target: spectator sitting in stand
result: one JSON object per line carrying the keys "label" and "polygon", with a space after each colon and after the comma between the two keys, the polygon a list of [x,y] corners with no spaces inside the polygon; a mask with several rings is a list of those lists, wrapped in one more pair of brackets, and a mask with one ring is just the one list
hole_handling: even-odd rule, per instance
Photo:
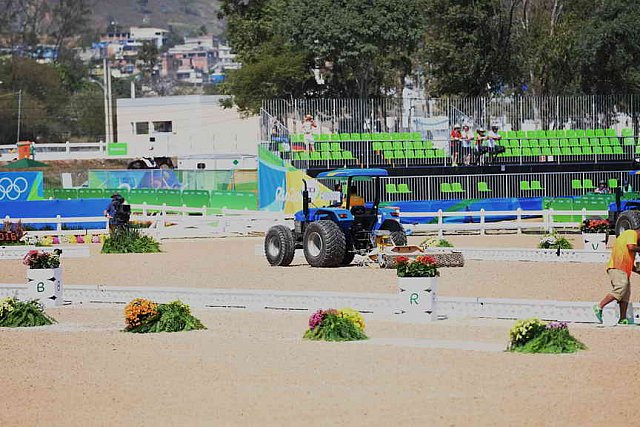
{"label": "spectator sitting in stand", "polygon": [[451,132],[450,137],[450,153],[452,162],[452,166],[458,166],[459,155],[462,135],[460,131],[460,124],[455,124]]}
{"label": "spectator sitting in stand", "polygon": [[607,181],[601,180],[599,183],[598,187],[594,190],[594,193],[603,194],[609,194],[610,192],[610,190],[606,182]]}

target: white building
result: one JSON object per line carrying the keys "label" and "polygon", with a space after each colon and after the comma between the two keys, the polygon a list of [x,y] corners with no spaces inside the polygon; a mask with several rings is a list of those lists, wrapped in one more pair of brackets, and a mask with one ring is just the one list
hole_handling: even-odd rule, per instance
{"label": "white building", "polygon": [[117,141],[128,144],[128,156],[172,156],[201,155],[236,152],[251,154],[257,153],[257,145],[259,130],[259,117],[242,118],[234,109],[223,109],[220,105],[221,96],[209,96],[192,95],[163,97],[126,99],[117,99]]}
{"label": "white building", "polygon": [[163,29],[157,28],[135,27],[130,27],[130,39],[138,42],[143,41],[153,41],[158,49],[161,49],[167,39],[168,31]]}
{"label": "white building", "polygon": [[241,64],[236,61],[236,55],[232,53],[231,47],[222,43],[218,43],[218,55],[217,62],[215,66],[217,70],[235,70],[241,68]]}

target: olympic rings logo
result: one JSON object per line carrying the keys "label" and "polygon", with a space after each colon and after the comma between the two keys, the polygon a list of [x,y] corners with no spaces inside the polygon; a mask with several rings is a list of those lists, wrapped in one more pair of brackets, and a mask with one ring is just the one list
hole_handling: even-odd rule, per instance
{"label": "olympic rings logo", "polygon": [[8,200],[13,201],[17,200],[20,196],[28,190],[29,185],[27,180],[23,177],[18,177],[13,180],[7,177],[2,177],[4,178],[0,178],[0,201],[4,200],[4,199]]}

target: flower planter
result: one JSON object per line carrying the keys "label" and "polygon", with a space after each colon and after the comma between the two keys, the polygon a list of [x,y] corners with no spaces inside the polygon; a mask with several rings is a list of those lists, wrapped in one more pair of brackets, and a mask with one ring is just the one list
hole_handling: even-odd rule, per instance
{"label": "flower planter", "polygon": [[27,295],[29,299],[37,299],[46,307],[51,307],[63,305],[63,295],[62,268],[54,268],[52,269],[27,269],[27,276],[28,281],[27,286]]}
{"label": "flower planter", "polygon": [[608,238],[608,233],[582,233],[583,240],[584,242],[584,246],[585,250],[592,251],[601,251],[605,250]]}
{"label": "flower planter", "polygon": [[400,319],[412,323],[426,323],[437,319],[437,277],[398,277]]}

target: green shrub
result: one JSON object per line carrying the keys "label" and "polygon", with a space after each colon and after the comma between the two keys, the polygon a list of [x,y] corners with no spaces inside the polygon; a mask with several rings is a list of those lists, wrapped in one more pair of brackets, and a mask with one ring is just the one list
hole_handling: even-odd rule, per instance
{"label": "green shrub", "polygon": [[157,313],[153,316],[148,318],[144,322],[137,326],[125,329],[126,332],[139,333],[175,332],[206,329],[199,319],[191,315],[190,307],[180,301],[173,301],[173,302],[158,305],[156,309]]}
{"label": "green shrub", "polygon": [[138,229],[125,227],[116,227],[104,241],[102,249],[102,253],[155,253],[160,252],[160,244],[150,236],[142,235]]}
{"label": "green shrub", "polygon": [[55,324],[55,320],[44,312],[43,308],[37,300],[21,301],[10,297],[0,300],[0,327],[31,327]]}

